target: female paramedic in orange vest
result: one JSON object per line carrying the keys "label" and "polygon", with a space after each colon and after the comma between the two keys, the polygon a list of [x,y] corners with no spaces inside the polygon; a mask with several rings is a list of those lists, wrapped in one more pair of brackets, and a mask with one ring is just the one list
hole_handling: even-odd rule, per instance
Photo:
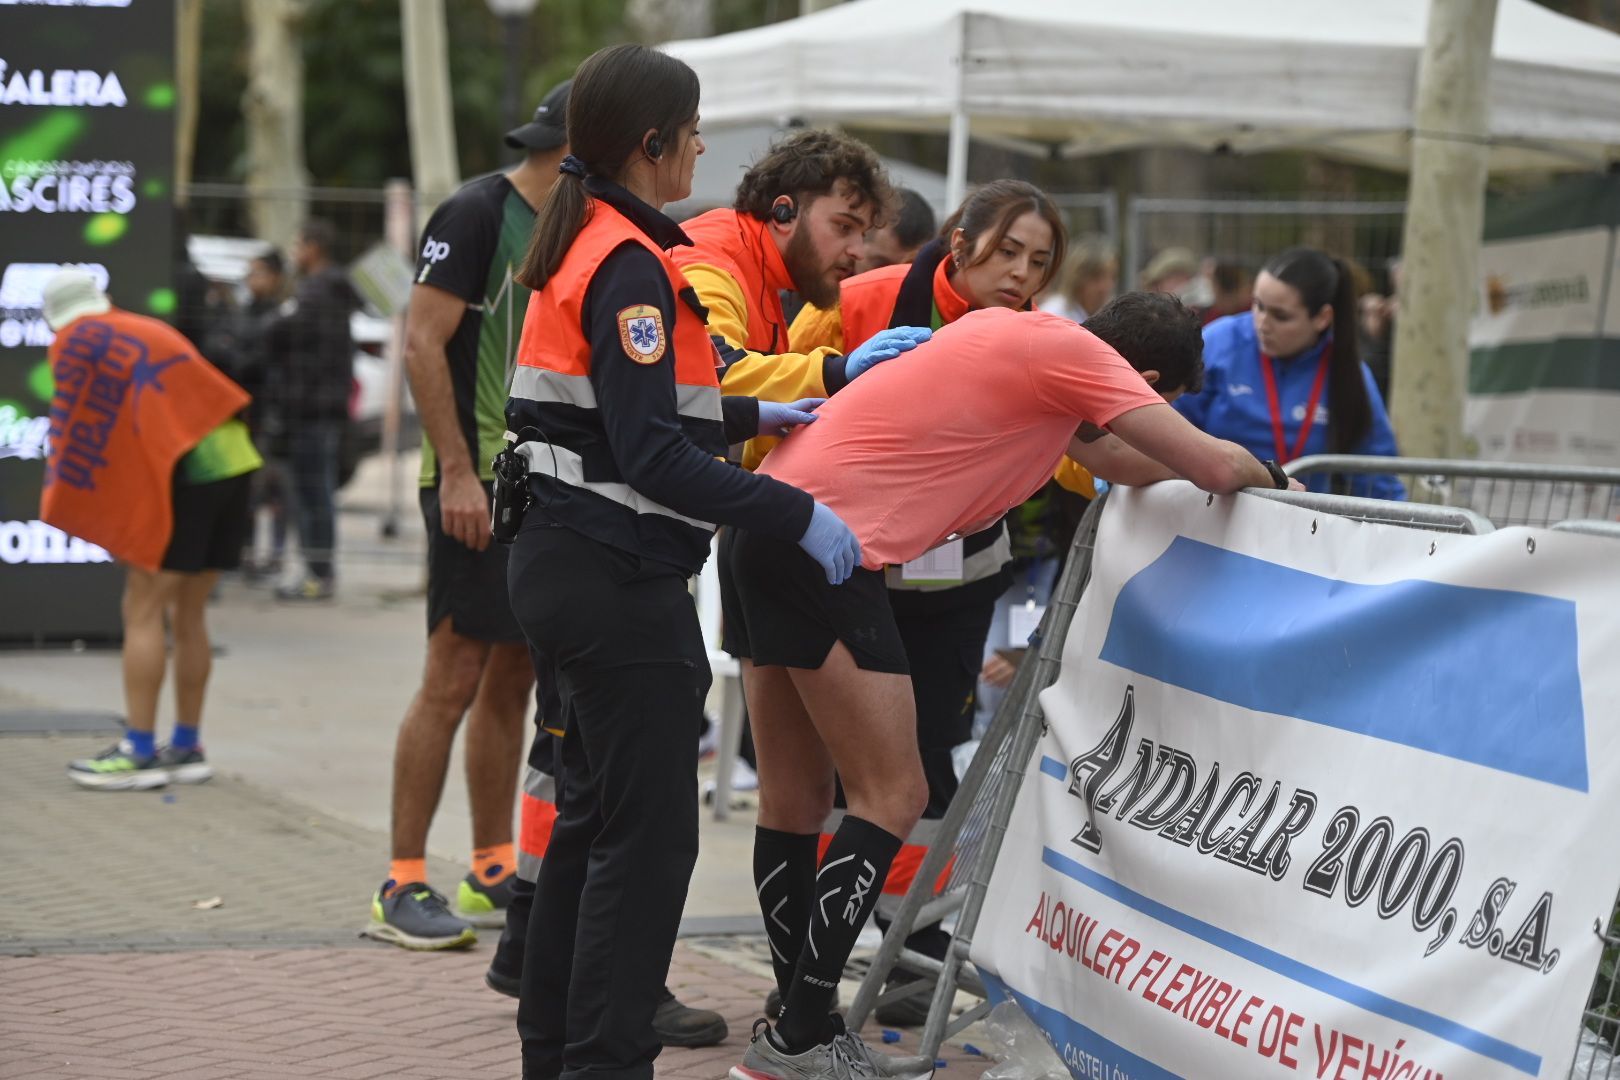
{"label": "female paramedic in orange vest", "polygon": [[697,131],[699,82],[686,64],[647,47],[624,45],[601,50],[579,66],[565,120],[572,152],[540,213],[518,281],[536,290],[527,309],[506,418],[518,446],[496,462],[504,478],[517,467],[519,484],[497,491],[497,508],[528,499],[508,566],[513,609],[530,644],[549,659],[561,701],[558,816],[539,878],[525,953],[518,1018],[526,1079],[650,1080],[659,1046],[651,1022],[667,972],[698,843],[697,741],[711,672],[687,582],[708,555],[715,523],[728,523],[798,543],[839,584],[859,562],[859,544],[841,519],[802,491],[721,461],[729,443],[814,420],[810,402],[782,405],[719,395],[716,353],[691,290],[666,251],[689,240],[659,207],[688,196],[702,141]]}
{"label": "female paramedic in orange vest", "polygon": [[[794,321],[789,335],[793,350],[807,351],[824,346],[849,351],[890,326],[942,327],[972,310],[992,307],[1025,308],[1047,287],[1064,258],[1065,226],[1055,206],[1040,188],[1018,180],[999,180],[978,188],[944,224],[938,237],[921,248],[912,263],[885,266],[842,281],[840,306],[827,310],[807,306]],[[1010,584],[1012,553],[1007,526],[1000,521],[992,528],[954,542],[944,564],[891,566],[884,571],[890,599],[911,672],[920,752],[930,794],[923,821],[942,817],[958,785],[951,750],[971,737],[976,685],[997,600]],[[931,825],[923,825],[907,842],[893,862],[883,892],[899,897],[908,889],[927,847],[916,841]],[[879,1022],[903,1024],[926,1020],[926,998],[901,1000],[879,1009]],[[918,931],[907,945],[942,959],[950,937],[935,926]]]}

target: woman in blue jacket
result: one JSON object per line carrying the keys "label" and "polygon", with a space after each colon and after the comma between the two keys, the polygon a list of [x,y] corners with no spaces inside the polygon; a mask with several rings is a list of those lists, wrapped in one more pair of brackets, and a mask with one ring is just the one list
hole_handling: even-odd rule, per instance
{"label": "woman in blue jacket", "polygon": [[[1346,263],[1315,249],[1300,247],[1273,256],[1255,281],[1252,312],[1215,319],[1204,328],[1205,381],[1200,393],[1183,395],[1173,406],[1207,433],[1243,444],[1259,458],[1286,462],[1317,453],[1396,456],[1396,443],[1383,402],[1372,375],[1358,355],[1355,286]],[[1390,474],[1332,476],[1320,473],[1304,480],[1310,489],[1385,499],[1405,499],[1405,488]]]}

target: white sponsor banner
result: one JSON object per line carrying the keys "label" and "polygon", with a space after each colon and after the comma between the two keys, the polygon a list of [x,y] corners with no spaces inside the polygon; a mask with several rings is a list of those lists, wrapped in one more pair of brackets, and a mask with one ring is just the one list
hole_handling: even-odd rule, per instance
{"label": "white sponsor banner", "polygon": [[1607,282],[1613,232],[1607,225],[1486,243],[1481,247],[1480,290],[1469,334],[1470,348],[1481,348],[1519,342],[1540,342],[1561,337],[1590,337],[1597,334]]}
{"label": "white sponsor banner", "polygon": [[1614,540],[1517,528],[1474,537],[1364,524],[1243,495],[1212,498],[1178,483],[1115,491],[1103,517],[1089,584],[1068,634],[1060,680],[1041,697],[1049,726],[1029,764],[974,941],[973,958],[992,984],[1009,990],[1049,1034],[1076,1077],[1127,1078],[1561,1078],[1567,1075],[1615,893],[1614,822],[1620,819],[1620,588]]}
{"label": "white sponsor banner", "polygon": [[[1570,389],[1542,389],[1520,393],[1468,398],[1465,404],[1465,427],[1478,442],[1479,457],[1486,460],[1549,464],[1574,463],[1620,469],[1620,394]],[[1558,490],[1554,506],[1563,506],[1571,497]],[[1582,495],[1574,495],[1570,514],[1577,514]],[[1545,503],[1549,495],[1539,488],[1535,496]],[[1607,493],[1594,494],[1595,501],[1607,502]]]}

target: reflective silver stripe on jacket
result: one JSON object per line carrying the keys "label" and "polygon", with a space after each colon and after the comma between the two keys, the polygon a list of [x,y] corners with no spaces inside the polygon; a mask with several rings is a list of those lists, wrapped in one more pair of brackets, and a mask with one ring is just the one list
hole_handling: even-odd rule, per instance
{"label": "reflective silver stripe on jacket", "polygon": [[[534,798],[542,802],[554,805],[556,800],[556,785],[553,777],[531,766],[525,766],[525,773],[522,786],[523,794]],[[517,853],[517,877],[532,884],[537,880],[543,853],[533,853],[523,850],[520,843]]]}
{"label": "reflective silver stripe on jacket", "polygon": [[527,459],[530,473],[551,476],[565,484],[597,494],[641,514],[647,513],[662,515],[710,532],[718,528],[715,524],[683,515],[635,492],[629,485],[623,483],[587,481],[584,477],[582,457],[574,451],[541,440],[525,442],[516,451]]}
{"label": "reflective silver stripe on jacket", "polygon": [[[511,397],[542,403],[559,403],[592,410],[598,409],[598,401],[588,376],[564,374],[540,367],[519,366],[514,375],[511,390]],[[719,389],[714,387],[676,384],[676,409],[682,417],[720,422],[722,415]]]}
{"label": "reflective silver stripe on jacket", "polygon": [[963,558],[963,575],[961,581],[942,583],[921,583],[903,580],[902,567],[897,564],[885,567],[885,583],[888,588],[902,591],[935,592],[943,591],[991,577],[1012,559],[1010,536],[1004,528],[992,546]]}

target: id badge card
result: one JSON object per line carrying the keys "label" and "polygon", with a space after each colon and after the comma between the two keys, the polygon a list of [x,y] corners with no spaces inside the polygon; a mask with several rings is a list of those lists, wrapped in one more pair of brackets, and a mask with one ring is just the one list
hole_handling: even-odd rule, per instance
{"label": "id badge card", "polygon": [[948,542],[902,565],[902,581],[917,584],[950,584],[961,583],[963,576],[963,540],[957,539]]}
{"label": "id badge card", "polygon": [[1008,646],[1014,648],[1023,648],[1028,645],[1031,637],[1037,630],[1045,612],[1045,606],[1030,601],[1020,604],[1016,604],[1009,610],[1008,623]]}

